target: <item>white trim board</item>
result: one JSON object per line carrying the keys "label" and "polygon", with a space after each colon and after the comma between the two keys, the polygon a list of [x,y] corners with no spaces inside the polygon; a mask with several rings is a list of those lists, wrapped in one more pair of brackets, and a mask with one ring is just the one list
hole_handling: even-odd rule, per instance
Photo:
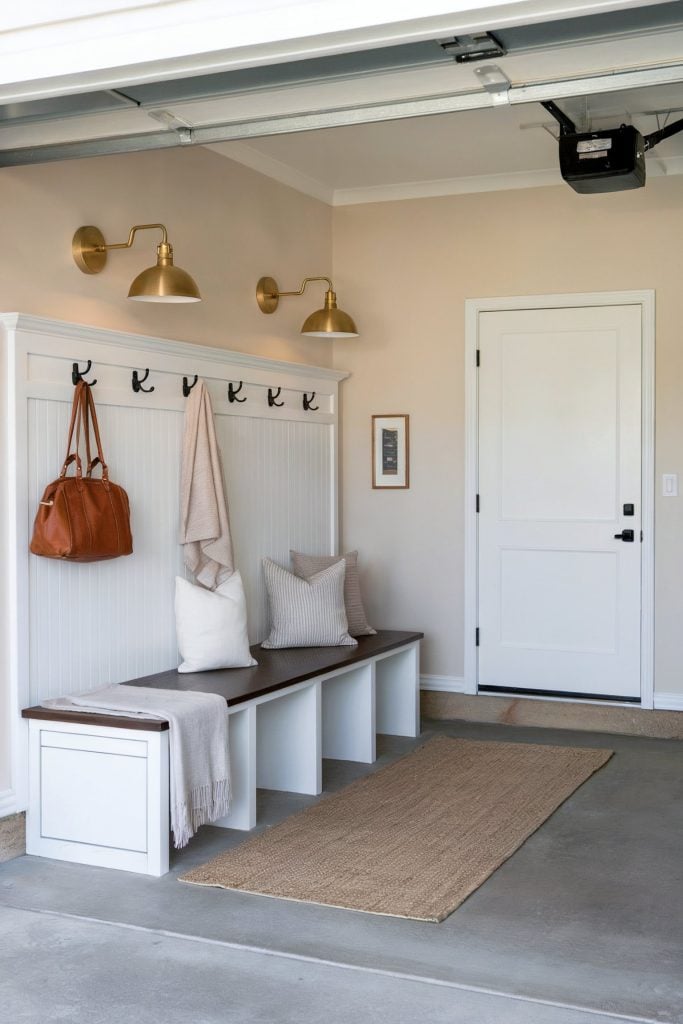
{"label": "white trim board", "polygon": [[0,322],[9,330],[19,330],[77,341],[111,345],[118,347],[139,348],[174,356],[187,356],[196,360],[209,359],[212,363],[229,364],[288,373],[295,376],[312,377],[339,382],[347,378],[350,373],[331,368],[268,358],[223,348],[166,339],[156,336],[144,335],[80,324],[15,312],[0,313]]}
{"label": "white trim board", "polygon": [[654,709],[659,710],[666,711],[683,712],[683,694],[677,693],[659,692],[655,691],[654,698]]}
{"label": "white trim board", "polygon": [[467,693],[465,679],[461,677],[442,675],[423,674],[420,678],[420,686],[421,690],[452,693]]}
{"label": "white trim board", "polygon": [[8,789],[0,792],[0,819],[10,816],[18,811],[18,806],[17,795],[14,789]]}
{"label": "white trim board", "polygon": [[475,631],[478,623],[478,527],[475,500],[478,489],[478,381],[476,361],[479,317],[482,312],[512,310],[640,304],[642,312],[642,526],[643,532],[641,590],[641,709],[652,709],[654,705],[654,506],[655,484],[654,470],[655,412],[655,292],[651,290],[481,298],[465,300],[465,532],[465,693],[477,694],[478,655],[475,643]]}

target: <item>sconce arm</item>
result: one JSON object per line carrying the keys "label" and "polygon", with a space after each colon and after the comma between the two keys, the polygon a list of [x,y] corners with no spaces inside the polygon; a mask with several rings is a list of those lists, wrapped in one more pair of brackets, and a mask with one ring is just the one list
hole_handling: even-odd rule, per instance
{"label": "sconce arm", "polygon": [[158,229],[162,231],[162,244],[168,244],[167,228],[162,223],[152,223],[150,224],[144,224],[134,225],[130,230],[127,242],[108,244],[104,244],[98,247],[99,251],[105,251],[117,249],[123,249],[130,248],[133,244],[135,236],[138,231],[150,229]]}
{"label": "sconce arm", "polygon": [[280,297],[287,296],[299,296],[303,294],[308,284],[312,282],[319,282],[323,281],[327,283],[330,291],[334,290],[332,282],[327,276],[319,276],[315,277],[305,277],[298,291],[279,291],[275,294]]}

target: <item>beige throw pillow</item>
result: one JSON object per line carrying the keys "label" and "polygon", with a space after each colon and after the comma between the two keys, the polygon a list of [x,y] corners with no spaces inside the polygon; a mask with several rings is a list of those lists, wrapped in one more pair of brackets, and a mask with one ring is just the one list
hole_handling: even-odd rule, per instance
{"label": "beige throw pillow", "polygon": [[263,561],[265,579],[271,614],[271,631],[269,637],[261,644],[264,649],[335,646],[343,645],[354,646],[358,643],[349,634],[344,602],[344,583],[345,567],[343,561],[329,567],[306,580],[295,575],[266,557]]}
{"label": "beige throw pillow", "polygon": [[353,551],[337,556],[310,555],[290,550],[292,568],[297,575],[308,580],[315,574],[341,561],[345,562],[346,569],[344,587],[344,599],[348,623],[348,631],[351,636],[375,635],[376,631],[368,624],[361,596],[357,559],[359,552]]}

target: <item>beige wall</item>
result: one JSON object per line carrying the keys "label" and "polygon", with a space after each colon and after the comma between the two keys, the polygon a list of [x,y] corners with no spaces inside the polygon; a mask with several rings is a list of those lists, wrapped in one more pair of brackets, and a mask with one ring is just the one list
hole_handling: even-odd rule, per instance
{"label": "beige wall", "polygon": [[[463,674],[463,552],[464,300],[473,297],[656,288],[657,308],[657,472],[683,472],[683,280],[681,276],[680,234],[683,221],[683,177],[652,180],[643,191],[583,198],[563,187],[364,205],[334,211],[334,271],[340,302],[356,316],[362,334],[357,341],[335,343],[335,364],[354,373],[343,389],[343,536],[345,546],[361,549],[369,617],[380,626],[418,627],[425,631],[423,672],[457,677]],[[683,693],[680,638],[683,615],[683,533],[681,529],[681,499],[661,499],[658,481],[656,515],[656,689],[663,692]],[[411,489],[403,492],[372,491],[370,473],[370,415],[383,412],[411,414]]]}
{"label": "beige wall", "polygon": [[[331,365],[332,351],[328,343],[300,338],[299,330],[305,315],[322,302],[322,289],[283,303],[272,317],[261,314],[254,299],[256,281],[263,273],[273,275],[284,289],[297,288],[303,275],[331,273],[331,208],[208,150],[194,149],[120,156],[0,170],[0,311],[19,311],[86,324],[211,345],[292,361]],[[142,232],[131,250],[113,253],[101,276],[83,276],[71,258],[71,238],[78,225],[93,223],[101,228],[107,241],[123,241],[133,223],[159,221],[166,224],[178,264],[195,276],[204,299],[201,304],[165,305],[132,302],[126,298],[130,282],[142,269],[154,263],[158,232]],[[8,698],[4,673],[0,678],[0,793],[9,787]],[[0,644],[7,614],[1,607]]]}
{"label": "beige wall", "polygon": [[[0,221],[3,242],[0,257],[0,311],[18,311],[110,328],[211,345],[288,360],[330,365],[331,347],[299,336],[300,325],[323,293],[283,302],[274,316],[262,315],[254,299],[256,282],[263,273],[273,275],[284,289],[296,288],[304,275],[329,273],[331,250],[331,208],[206,149],[179,149],[0,170]],[[204,299],[203,303],[162,305],[129,301],[126,296],[133,277],[155,262],[159,232],[140,232],[132,249],[111,253],[105,270],[98,276],[82,275],[71,258],[71,238],[81,224],[97,224],[108,242],[124,241],[132,224],[161,221],[167,225],[177,264],[194,275]]]}

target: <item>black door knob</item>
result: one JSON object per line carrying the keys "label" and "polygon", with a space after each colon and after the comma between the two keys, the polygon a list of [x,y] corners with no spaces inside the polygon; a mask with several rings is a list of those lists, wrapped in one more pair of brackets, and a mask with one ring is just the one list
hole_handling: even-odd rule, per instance
{"label": "black door knob", "polygon": [[619,533],[614,535],[614,539],[619,539],[625,542],[634,542],[634,529],[626,529]]}

